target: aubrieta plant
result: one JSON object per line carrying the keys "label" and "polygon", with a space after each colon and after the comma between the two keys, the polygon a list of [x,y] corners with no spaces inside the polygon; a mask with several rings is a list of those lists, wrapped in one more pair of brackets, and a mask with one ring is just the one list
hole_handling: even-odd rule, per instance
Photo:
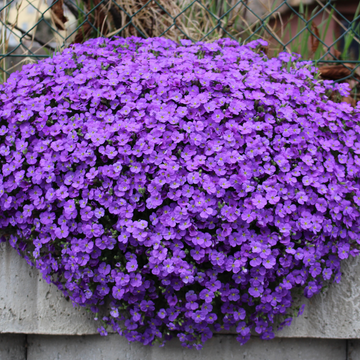
{"label": "aubrieta plant", "polygon": [[347,85],[318,80],[317,69],[308,62],[298,62],[298,56],[281,53],[277,58],[269,59],[260,51],[261,40],[242,46],[227,38],[208,44],[183,40],[180,45],[163,38],[145,39],[133,38],[93,39],[66,49],[60,54],[23,68],[0,86],[0,227],[3,241],[7,241],[75,304],[91,309],[102,323],[98,331],[106,336],[108,326],[131,341],[161,345],[174,336],[178,337],[183,346],[199,348],[213,333],[224,329],[236,331],[238,341],[244,345],[254,333],[265,339],[274,338],[274,320],[280,316],[287,326],[291,321],[294,288],[300,288],[308,299],[320,291],[327,280],[340,281],[340,260],[359,254],[360,196],[359,170],[360,160],[360,107],[331,101],[328,96],[335,90],[340,97],[349,94]]}

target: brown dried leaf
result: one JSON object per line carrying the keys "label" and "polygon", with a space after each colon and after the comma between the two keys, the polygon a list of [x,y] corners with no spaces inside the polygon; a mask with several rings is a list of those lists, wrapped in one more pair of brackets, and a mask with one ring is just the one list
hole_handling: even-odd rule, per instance
{"label": "brown dried leaf", "polygon": [[355,99],[350,96],[346,97],[342,97],[342,102],[344,102],[349,103],[351,106],[355,107],[357,105],[357,101],[356,103]]}
{"label": "brown dried leaf", "polygon": [[106,21],[108,10],[108,8],[101,3],[99,7],[100,0],[86,0],[85,5],[85,9],[92,9],[96,9],[89,12],[86,10],[88,18],[86,23],[81,26],[78,30],[74,40],[72,43],[81,43],[87,40],[91,35],[92,29],[97,29],[104,34],[108,33],[109,30]]}
{"label": "brown dried leaf", "polygon": [[[313,23],[311,27],[313,32],[312,34],[311,32],[311,49],[313,53],[315,53],[317,49],[320,44],[320,40],[317,38],[320,38],[320,33],[318,27],[314,24]],[[316,36],[313,35],[315,34]]]}
{"label": "brown dried leaf", "polygon": [[269,48],[269,46],[261,46],[259,50],[264,52],[264,54],[268,56]]}
{"label": "brown dried leaf", "polygon": [[88,38],[87,37],[90,33],[92,28],[89,22],[87,22],[79,28],[75,37],[74,41],[72,42],[73,44],[80,43],[81,43]]}
{"label": "brown dried leaf", "polygon": [[337,59],[340,59],[341,55],[341,52],[339,50],[335,49],[333,49],[334,54]]}
{"label": "brown dried leaf", "polygon": [[[349,78],[343,81],[341,81],[349,84],[350,89],[354,90],[358,83],[356,79],[360,79],[360,68],[358,68],[353,64],[345,63],[341,65],[335,65],[323,66],[319,68],[319,71],[322,79],[327,80],[340,80],[352,74],[353,78]],[[346,97],[339,97],[339,92],[335,91],[330,95],[330,99],[336,102],[340,100],[349,104],[354,107],[357,105],[357,101],[351,95]]]}
{"label": "brown dried leaf", "polygon": [[[99,30],[100,30],[104,27],[106,27],[106,23],[104,23],[106,19],[106,14],[108,13],[108,9],[102,4],[94,10],[95,17],[94,22],[94,26]],[[93,2],[89,1],[87,2],[89,3],[88,5],[91,10],[91,2],[92,3],[95,5],[92,5],[93,8],[98,5],[101,1],[97,0],[93,0]]]}
{"label": "brown dried leaf", "polygon": [[338,80],[348,76],[351,74],[351,71],[345,67],[341,65],[330,65],[326,66],[323,66],[319,68],[320,73],[322,78],[326,80]]}
{"label": "brown dried leaf", "polygon": [[64,16],[63,7],[63,0],[54,0],[52,4],[53,5],[51,8],[51,14],[55,24],[58,30],[65,30],[65,24],[68,20],[68,18]]}

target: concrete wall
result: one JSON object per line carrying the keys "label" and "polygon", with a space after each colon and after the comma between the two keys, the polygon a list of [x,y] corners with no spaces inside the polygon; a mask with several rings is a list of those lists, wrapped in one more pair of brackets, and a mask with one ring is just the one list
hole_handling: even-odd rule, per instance
{"label": "concrete wall", "polygon": [[0,247],[0,360],[50,360],[54,359],[69,360],[85,359],[89,360],[162,359],[176,360],[185,359],[199,360],[208,359],[284,360],[288,359],[319,360],[323,359],[350,360],[360,359],[360,339],[360,319],[360,264],[358,259],[344,260],[342,280],[340,284],[330,284],[328,290],[307,301],[304,315],[294,320],[292,326],[278,333],[274,340],[265,342],[255,338],[241,348],[232,334],[219,334],[209,341],[201,352],[183,349],[177,340],[170,342],[163,348],[151,348],[136,344],[130,344],[124,339],[115,334],[100,338],[96,331],[97,325],[89,313],[80,308],[74,308],[53,285],[47,284],[41,277],[36,269],[30,267],[8,244],[2,243]]}
{"label": "concrete wall", "polygon": [[199,351],[182,348],[177,341],[171,341],[164,348],[154,347],[145,347],[137,343],[130,344],[124,339],[116,335],[110,335],[106,337],[101,337],[97,335],[77,336],[1,334],[0,339],[0,360],[129,360],[236,360],[360,360],[360,341],[354,340],[306,339],[274,339],[270,341],[262,341],[256,338],[251,340],[245,345],[241,347],[236,341],[234,335],[217,335],[206,343],[203,349]]}
{"label": "concrete wall", "polygon": [[90,314],[86,312],[83,308],[74,308],[71,302],[67,301],[59,290],[53,284],[49,284],[43,280],[37,269],[29,266],[25,260],[21,258],[13,248],[8,243],[0,243],[0,333],[50,334],[59,334],[63,335],[74,334],[97,334],[97,327]]}

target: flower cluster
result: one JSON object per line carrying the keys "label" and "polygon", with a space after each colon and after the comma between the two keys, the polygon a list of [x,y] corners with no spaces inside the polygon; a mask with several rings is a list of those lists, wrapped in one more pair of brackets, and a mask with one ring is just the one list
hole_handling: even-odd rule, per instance
{"label": "flower cluster", "polygon": [[340,280],[340,260],[359,254],[360,196],[359,170],[360,160],[360,108],[329,100],[329,93],[335,90],[341,95],[347,95],[347,86],[317,79],[317,70],[311,63],[294,61],[299,56],[283,53],[270,60],[258,48],[265,44],[260,40],[242,46],[227,38],[210,44],[182,41],[180,45],[166,39],[116,38],[112,40],[100,38],[67,48],[61,54],[24,67],[22,71],[13,74],[0,88],[0,234],[49,280],[54,283],[76,304],[90,308],[102,322],[99,332],[105,336],[107,325],[129,340],[149,344],[162,343],[176,335],[184,346],[199,348],[215,331],[234,329],[242,345],[255,333],[265,340],[274,337],[274,315],[282,315],[287,326],[293,301],[292,289],[301,288],[307,298],[319,292],[325,280]]}

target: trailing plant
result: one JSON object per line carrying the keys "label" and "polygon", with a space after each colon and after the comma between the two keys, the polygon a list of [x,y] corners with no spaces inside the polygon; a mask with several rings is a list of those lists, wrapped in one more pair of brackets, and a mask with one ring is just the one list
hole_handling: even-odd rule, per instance
{"label": "trailing plant", "polygon": [[348,85],[319,80],[317,69],[310,63],[298,62],[299,55],[283,53],[270,60],[259,48],[267,45],[262,39],[243,46],[230,39],[222,39],[210,44],[182,40],[181,45],[164,38],[145,39],[133,38],[92,39],[83,44],[74,45],[53,57],[25,66],[22,72],[13,73],[7,82],[0,85],[0,228],[2,241],[7,241],[75,304],[89,308],[102,323],[98,331],[106,336],[108,325],[129,340],[153,345],[177,336],[184,346],[199,348],[216,331],[234,329],[241,344],[248,342],[252,330],[265,340],[274,337],[274,316],[283,316],[285,326],[291,323],[292,290],[299,289],[309,298],[318,293],[328,280],[340,281],[340,260],[359,254],[360,157],[360,108],[330,100],[329,96],[335,89],[339,97],[348,95]]}

